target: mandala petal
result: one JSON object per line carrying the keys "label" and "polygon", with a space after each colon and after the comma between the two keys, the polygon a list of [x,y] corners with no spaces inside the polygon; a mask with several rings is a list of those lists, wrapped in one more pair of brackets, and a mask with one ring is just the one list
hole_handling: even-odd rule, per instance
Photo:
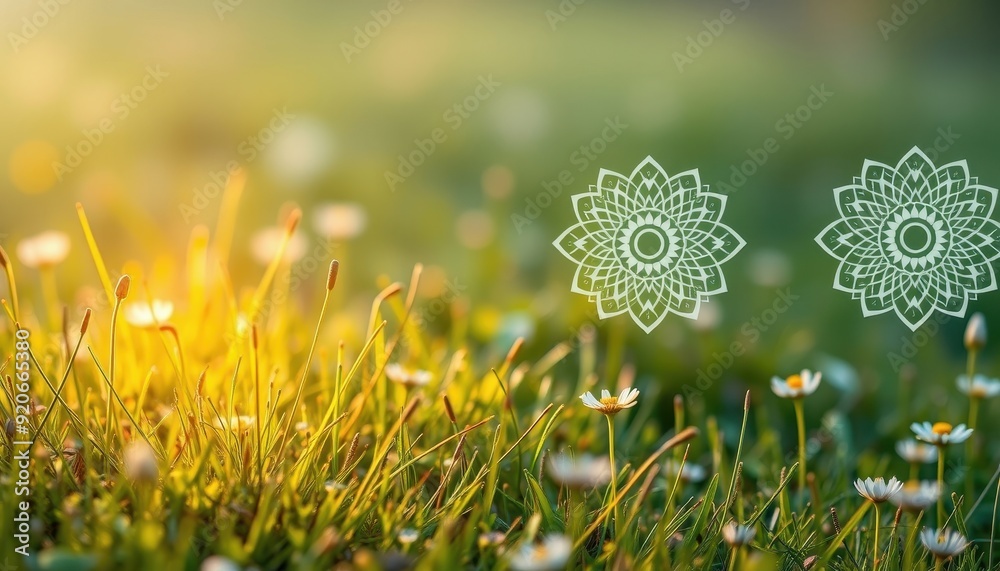
{"label": "mandala petal", "polygon": [[553,243],[556,247],[566,258],[579,264],[585,263],[591,255],[603,259],[611,255],[609,247],[612,237],[603,228],[600,223],[593,221],[576,223],[562,233]]}
{"label": "mandala petal", "polygon": [[855,216],[847,219],[841,218],[828,225],[814,240],[829,254],[833,257],[842,260],[848,259],[856,249],[860,247],[865,248],[878,247],[878,236],[875,229],[870,226],[867,219]]}
{"label": "mandala petal", "polygon": [[601,229],[612,232],[620,226],[627,211],[618,203],[608,202],[603,194],[594,192],[576,195],[571,198],[578,221],[583,222],[595,222]]}
{"label": "mandala petal", "polygon": [[929,296],[927,290],[921,287],[920,280],[918,280],[897,274],[896,278],[897,282],[893,307],[898,317],[913,331],[920,327],[930,316],[934,309],[933,297]]}
{"label": "mandala petal", "polygon": [[729,260],[745,246],[745,241],[730,228],[724,224],[716,223],[711,223],[692,230],[685,230],[684,234],[685,242],[685,252],[682,257],[701,266],[719,265]]}
{"label": "mandala petal", "polygon": [[842,218],[851,218],[873,229],[877,230],[881,223],[889,213],[892,206],[886,200],[884,195],[873,191],[869,188],[859,185],[848,185],[834,190],[838,209]]}
{"label": "mandala petal", "polygon": [[915,146],[904,156],[896,166],[897,178],[902,180],[902,192],[901,203],[930,203],[933,199],[937,187],[935,174],[937,170],[931,161],[920,148]]}
{"label": "mandala petal", "polygon": [[636,192],[635,199],[642,208],[654,208],[662,211],[665,198],[669,191],[669,185],[670,177],[659,164],[651,156],[647,156],[632,172],[629,178],[631,187]]}

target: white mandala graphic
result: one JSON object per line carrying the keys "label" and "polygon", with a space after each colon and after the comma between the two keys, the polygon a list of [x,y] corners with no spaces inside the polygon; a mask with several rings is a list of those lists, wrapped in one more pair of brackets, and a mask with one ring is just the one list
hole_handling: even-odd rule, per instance
{"label": "white mandala graphic", "polygon": [[721,266],[746,244],[732,229],[720,222],[727,201],[724,195],[709,192],[703,187],[697,169],[669,176],[653,158],[647,157],[627,176],[601,168],[596,186],[590,186],[591,192],[574,195],[573,204],[578,223],[567,229],[554,243],[560,252],[578,265],[571,288],[573,292],[587,295],[596,303],[599,317],[603,319],[627,312],[646,333],[651,332],[669,312],[694,320],[709,296],[727,291]]}
{"label": "white mandala graphic", "polygon": [[1000,256],[1000,226],[991,217],[997,201],[997,189],[980,185],[975,177],[970,177],[966,161],[953,162],[938,168],[919,148],[914,147],[894,167],[866,159],[861,177],[855,177],[854,184],[834,189],[840,217],[817,236],[816,241],[824,250],[840,262],[834,282],[834,289],[851,293],[855,299],[860,299],[865,317],[893,311],[912,330],[917,330],[936,310],[957,317],[964,316],[969,300],[976,300],[977,294],[998,289],[991,262]]}

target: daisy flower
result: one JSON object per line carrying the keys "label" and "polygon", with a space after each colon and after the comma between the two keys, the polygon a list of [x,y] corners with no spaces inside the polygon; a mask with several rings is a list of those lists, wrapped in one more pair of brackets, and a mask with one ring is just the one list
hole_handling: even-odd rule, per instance
{"label": "daisy flower", "polygon": [[602,390],[600,401],[589,391],[579,397],[583,402],[585,406],[598,411],[609,416],[614,415],[624,409],[633,407],[637,404],[637,400],[639,393],[638,389],[630,388],[626,388],[617,396],[612,396],[608,390]]}
{"label": "daisy flower", "polygon": [[794,374],[785,379],[775,376],[771,380],[771,387],[773,392],[778,396],[782,398],[801,398],[813,393],[819,386],[821,378],[821,372],[814,373],[805,369],[798,374]]}
{"label": "daisy flower", "polygon": [[67,235],[58,231],[47,231],[37,235],[21,240],[16,247],[17,256],[24,265],[33,268],[44,268],[53,266],[61,262],[67,257],[70,247],[70,241]]}
{"label": "daisy flower", "polygon": [[941,494],[940,488],[937,482],[933,481],[911,481],[906,483],[898,493],[889,498],[890,502],[906,511],[917,512],[923,511],[936,503]]}
{"label": "daisy flower", "polygon": [[595,488],[606,485],[611,479],[611,466],[607,457],[597,457],[585,454],[575,458],[566,454],[556,454],[550,458],[548,463],[549,473],[553,480],[570,488],[581,489]]}
{"label": "daisy flower", "polygon": [[360,204],[343,202],[345,203],[330,203],[317,207],[313,225],[319,234],[332,240],[348,240],[361,234],[365,229],[367,222],[367,215],[365,209]]}
{"label": "daisy flower", "polygon": [[125,320],[131,325],[138,328],[150,328],[166,321],[172,316],[174,308],[172,302],[155,299],[150,303],[140,302],[127,304],[123,310]]}
{"label": "daisy flower", "polygon": [[734,521],[731,521],[722,528],[722,533],[725,540],[730,546],[737,547],[741,547],[750,543],[754,537],[756,532],[755,528],[738,524]]}
{"label": "daisy flower", "polygon": [[393,363],[385,366],[385,375],[392,381],[401,384],[408,388],[427,386],[434,376],[429,371],[418,369],[411,369],[403,366],[397,363]]}
{"label": "daisy flower", "polygon": [[938,422],[933,424],[929,422],[913,423],[910,428],[916,435],[917,439],[939,446],[944,446],[950,444],[964,442],[974,431],[963,424],[954,427],[950,424],[946,422]]}
{"label": "daisy flower", "polygon": [[419,533],[416,529],[410,528],[405,528],[397,534],[397,538],[401,544],[406,545],[412,544],[419,539]]}
{"label": "daisy flower", "polygon": [[959,554],[967,548],[969,544],[968,540],[959,533],[946,528],[939,530],[925,528],[920,533],[920,539],[926,549],[932,553],[934,557],[940,560],[945,560]]}
{"label": "daisy flower", "polygon": [[896,450],[901,457],[909,463],[913,464],[918,463],[932,463],[936,461],[938,457],[938,451],[937,447],[912,439],[898,441],[896,444]]}
{"label": "daisy flower", "polygon": [[971,398],[979,399],[990,398],[1000,395],[1000,380],[987,378],[983,375],[975,374],[970,382],[967,375],[960,375],[957,379],[957,388],[964,394]]}
{"label": "daisy flower", "polygon": [[550,535],[544,539],[541,544],[529,544],[523,545],[509,556],[510,567],[515,571],[556,571],[565,567],[572,552],[572,541],[564,535]]}
{"label": "daisy flower", "polygon": [[859,494],[874,503],[879,504],[884,502],[899,492],[904,485],[893,476],[887,483],[881,476],[874,479],[869,478],[863,479],[857,479],[854,484]]}
{"label": "daisy flower", "polygon": [[204,560],[201,566],[201,571],[240,571],[243,569],[237,563],[225,557],[217,555],[213,555]]}
{"label": "daisy flower", "polygon": [[[251,237],[250,246],[251,254],[257,262],[263,265],[270,264],[277,254],[287,231],[284,227],[273,226],[260,230]],[[305,238],[300,233],[293,233],[284,252],[284,261],[295,262],[299,260],[306,254],[307,246]]]}

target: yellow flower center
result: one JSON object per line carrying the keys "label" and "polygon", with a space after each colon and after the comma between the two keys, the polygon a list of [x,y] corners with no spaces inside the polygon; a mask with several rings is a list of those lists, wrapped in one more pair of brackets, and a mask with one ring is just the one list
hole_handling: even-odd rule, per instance
{"label": "yellow flower center", "polygon": [[608,397],[604,397],[600,399],[601,404],[606,407],[614,407],[618,405],[618,396],[610,396]]}
{"label": "yellow flower center", "polygon": [[803,388],[803,381],[800,375],[791,375],[786,381],[789,388],[798,390]]}
{"label": "yellow flower center", "polygon": [[932,430],[935,434],[942,435],[950,434],[953,428],[951,424],[944,422],[938,422],[933,425]]}
{"label": "yellow flower center", "polygon": [[909,492],[913,492],[918,490],[920,488],[920,484],[919,480],[910,480],[905,483],[903,489]]}

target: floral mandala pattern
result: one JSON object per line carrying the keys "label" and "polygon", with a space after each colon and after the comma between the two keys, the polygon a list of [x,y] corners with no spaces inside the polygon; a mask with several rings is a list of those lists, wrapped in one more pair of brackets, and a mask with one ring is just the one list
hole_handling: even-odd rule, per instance
{"label": "floral mandala pattern", "polygon": [[833,287],[860,299],[864,317],[893,311],[912,330],[916,330],[936,311],[958,317],[964,316],[968,303],[982,293],[997,289],[995,274],[990,262],[1000,257],[1000,226],[991,217],[997,201],[997,189],[980,185],[975,177],[970,177],[966,161],[958,161],[937,168],[919,148],[914,147],[894,167],[873,161],[865,161],[861,177],[856,177],[854,183],[834,190],[840,218],[825,228],[816,238],[817,244],[840,262]]}
{"label": "floral mandala pattern", "polygon": [[603,319],[627,312],[646,333],[651,332],[669,312],[694,320],[709,296],[727,291],[721,266],[746,244],[734,231],[720,221],[726,205],[726,196],[706,191],[695,168],[670,177],[653,158],[647,157],[627,176],[601,168],[596,186],[592,185],[589,192],[573,196],[573,204],[578,222],[560,235],[553,243],[564,256],[577,264],[571,291],[589,296],[596,304],[599,317]]}

